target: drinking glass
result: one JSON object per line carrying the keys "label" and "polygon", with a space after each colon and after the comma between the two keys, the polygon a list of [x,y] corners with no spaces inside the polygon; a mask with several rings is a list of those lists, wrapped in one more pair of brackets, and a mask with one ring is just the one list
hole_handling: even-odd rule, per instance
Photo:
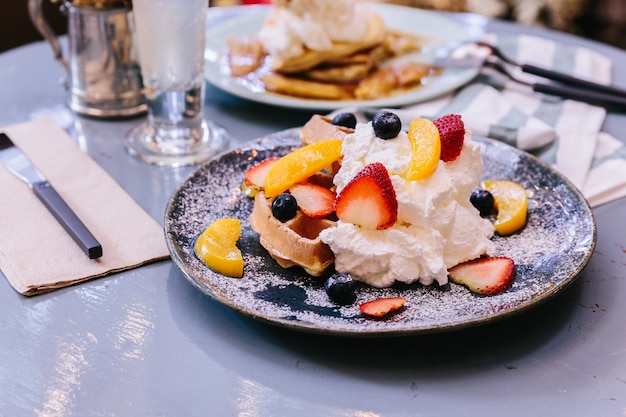
{"label": "drinking glass", "polygon": [[204,118],[204,59],[207,0],[133,0],[133,11],[139,59],[148,109],[147,121],[133,128],[126,137],[125,146],[129,154],[147,163],[176,166],[192,164],[206,160],[225,148],[229,140],[229,135],[223,128]]}

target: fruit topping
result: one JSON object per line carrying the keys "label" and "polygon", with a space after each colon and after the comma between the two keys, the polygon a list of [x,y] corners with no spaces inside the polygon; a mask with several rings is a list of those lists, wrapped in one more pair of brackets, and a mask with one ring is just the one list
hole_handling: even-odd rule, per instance
{"label": "fruit topping", "polygon": [[440,158],[441,148],[441,144],[439,132],[435,124],[431,121],[425,118],[418,118],[411,121],[408,132],[408,137],[411,144],[411,158],[407,175],[407,180],[420,180],[428,177],[436,170]]}
{"label": "fruit topping", "polygon": [[440,159],[445,162],[450,162],[455,160],[460,155],[463,145],[465,133],[465,127],[460,115],[456,114],[448,114],[437,119],[433,122],[436,126],[440,135],[441,148]]}
{"label": "fruit topping", "polygon": [[372,119],[372,126],[376,136],[380,138],[385,140],[389,139],[394,138],[398,135],[401,130],[402,125],[400,120],[398,116],[392,112],[386,111],[380,111],[376,113]]}
{"label": "fruit topping", "polygon": [[280,193],[272,202],[272,215],[283,223],[295,217],[297,211],[298,205],[295,197],[288,193]]}
{"label": "fruit topping", "polygon": [[449,269],[448,271],[451,281],[460,285],[464,285],[471,291],[478,294],[487,295],[497,294],[507,288],[513,280],[515,275],[515,265],[512,259],[505,257],[483,257],[459,264]]}
{"label": "fruit topping", "polygon": [[361,312],[367,315],[375,317],[382,317],[393,311],[398,310],[404,306],[406,302],[406,299],[402,297],[389,297],[387,298],[380,298],[376,299],[360,304],[359,308]]}
{"label": "fruit topping", "polygon": [[397,219],[398,205],[395,192],[387,170],[382,163],[374,162],[364,167],[345,187],[336,198],[335,209],[337,216],[340,220],[368,229],[385,229],[393,226]]}
{"label": "fruit topping", "polygon": [[357,121],[356,117],[353,113],[347,112],[341,112],[335,116],[332,120],[332,124],[349,128],[353,129],[356,127]]}
{"label": "fruit topping", "polygon": [[250,197],[254,197],[257,191],[263,188],[268,170],[274,163],[280,159],[279,157],[271,157],[260,162],[248,168],[245,173],[244,182],[246,194]]}
{"label": "fruit topping", "polygon": [[509,235],[521,229],[525,226],[527,219],[528,198],[525,189],[514,181],[484,181],[483,187],[493,195],[494,199],[494,205],[497,212],[496,218],[494,225],[497,232],[502,236]]}
{"label": "fruit topping", "polygon": [[327,279],[324,284],[324,289],[331,300],[338,304],[343,305],[352,304],[355,300],[356,297],[355,292],[355,282],[347,275],[341,275],[337,276],[332,276]]}
{"label": "fruit topping", "polygon": [[297,149],[281,158],[269,168],[265,180],[264,187],[265,195],[269,198],[274,197],[287,190],[294,184],[305,181],[311,176],[341,158],[342,146],[343,141],[339,139],[330,139],[311,144]]}
{"label": "fruit topping", "polygon": [[486,217],[494,212],[494,198],[492,194],[488,190],[480,188],[475,188],[472,192],[470,196],[470,201],[473,206],[478,210],[481,216]]}
{"label": "fruit topping", "polygon": [[300,183],[292,186],[289,191],[293,197],[295,197],[298,206],[306,216],[314,218],[323,218],[334,212],[334,208],[335,194],[330,190],[319,185],[311,183]]}
{"label": "fruit topping", "polygon": [[194,250],[199,259],[211,269],[226,276],[237,277],[242,277],[244,264],[241,252],[236,246],[236,243],[239,238],[241,232],[241,228],[239,219],[229,218],[225,218],[214,221],[206,228],[194,242]]}

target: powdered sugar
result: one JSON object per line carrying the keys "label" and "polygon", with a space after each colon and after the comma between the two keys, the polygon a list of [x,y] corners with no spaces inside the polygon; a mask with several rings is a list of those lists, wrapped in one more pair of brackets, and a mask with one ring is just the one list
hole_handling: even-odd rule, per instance
{"label": "powdered sugar", "polygon": [[[590,258],[595,244],[595,223],[590,208],[578,192],[550,168],[532,157],[506,145],[483,139],[475,139],[481,143],[484,165],[483,179],[505,179],[517,181],[526,189],[530,197],[528,224],[520,233],[507,237],[493,237],[497,254],[509,256],[516,261],[516,278],[511,288],[496,296],[477,296],[461,286],[450,284],[440,288],[411,285],[397,285],[390,288],[378,289],[362,285],[357,288],[357,301],[349,306],[336,306],[326,295],[323,288],[324,278],[312,278],[298,268],[281,269],[258,243],[258,236],[250,229],[248,220],[253,203],[240,190],[245,168],[270,156],[283,155],[299,144],[298,129],[291,129],[268,137],[202,166],[181,185],[169,202],[165,216],[166,237],[173,259],[193,285],[216,300],[252,317],[274,324],[305,331],[354,335],[408,334],[448,330],[480,324],[516,313],[556,295],[574,279]],[[238,244],[244,256],[244,277],[240,279],[227,277],[212,272],[194,256],[192,246],[193,240],[213,220],[229,216],[238,217],[242,223],[242,234]],[[362,315],[357,307],[359,303],[383,296],[404,296],[408,301],[402,310],[383,319],[373,320]]]}

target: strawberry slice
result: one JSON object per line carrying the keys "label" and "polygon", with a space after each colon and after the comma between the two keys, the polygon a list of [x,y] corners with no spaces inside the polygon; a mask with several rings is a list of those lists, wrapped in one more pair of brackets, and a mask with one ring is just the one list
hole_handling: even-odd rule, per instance
{"label": "strawberry slice", "polygon": [[244,180],[246,186],[253,189],[258,190],[262,189],[264,184],[267,173],[272,165],[280,159],[279,157],[270,157],[248,168],[245,173]]}
{"label": "strawberry slice", "polygon": [[388,298],[380,298],[376,299],[360,304],[359,308],[361,312],[367,315],[375,317],[382,317],[391,312],[397,310],[401,308],[405,305],[406,299],[402,297],[390,297]]}
{"label": "strawberry slice", "polygon": [[335,204],[335,209],[338,219],[368,229],[376,229],[381,230],[393,226],[397,219],[398,205],[395,192],[387,170],[382,163],[374,162],[364,167],[346,186],[337,197]]}
{"label": "strawberry slice", "polygon": [[465,132],[465,127],[460,115],[456,114],[448,114],[437,119],[433,122],[436,126],[440,134],[441,148],[440,159],[445,162],[453,161],[460,155],[463,144]]}
{"label": "strawberry slice", "polygon": [[483,257],[459,264],[449,269],[448,273],[452,282],[465,286],[471,291],[478,294],[489,295],[497,294],[507,288],[513,280],[515,275],[515,265],[513,260],[507,257]]}
{"label": "strawberry slice", "polygon": [[305,215],[314,218],[323,218],[334,212],[335,194],[328,189],[316,184],[310,183],[298,183],[289,188],[289,192],[294,196],[297,202],[298,206]]}

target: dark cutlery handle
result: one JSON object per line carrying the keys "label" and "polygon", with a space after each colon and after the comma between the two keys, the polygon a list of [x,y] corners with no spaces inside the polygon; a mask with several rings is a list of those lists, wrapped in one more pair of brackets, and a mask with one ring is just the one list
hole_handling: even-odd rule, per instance
{"label": "dark cutlery handle", "polygon": [[57,192],[47,181],[44,181],[33,184],[32,188],[35,194],[70,235],[83,251],[88,255],[90,259],[95,259],[102,256],[102,246]]}
{"label": "dark cutlery handle", "polygon": [[626,112],[626,96],[619,96],[598,91],[594,91],[582,88],[564,85],[548,84],[532,84],[533,91],[579,101],[617,111]]}
{"label": "dark cutlery handle", "polygon": [[543,77],[551,80],[560,82],[564,84],[581,87],[616,95],[622,97],[626,97],[626,91],[610,85],[605,85],[582,79],[563,73],[529,64],[522,64],[520,66],[523,72]]}

